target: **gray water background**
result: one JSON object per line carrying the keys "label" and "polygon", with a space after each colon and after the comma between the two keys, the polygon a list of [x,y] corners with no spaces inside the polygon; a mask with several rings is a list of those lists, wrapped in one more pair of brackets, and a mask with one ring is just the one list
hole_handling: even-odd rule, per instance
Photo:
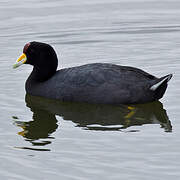
{"label": "gray water background", "polygon": [[[33,0],[20,1],[6,0],[0,0],[0,148],[0,179],[7,180],[36,180],[40,179],[87,180],[103,179],[112,180],[126,179],[151,180],[179,180],[180,176],[180,95],[179,91],[180,87],[180,0],[170,0],[159,1],[151,0],[93,0],[89,1],[83,0],[72,1],[68,0],[53,0],[49,1]],[[33,67],[25,65],[16,70],[12,70],[12,65],[20,54],[25,43],[35,40],[50,43],[55,49],[59,58],[59,68],[68,67],[96,62],[105,62],[138,67],[159,77],[173,72],[173,78],[170,82],[166,93],[157,108],[153,111],[154,104],[141,109],[139,115],[132,115],[136,111],[130,109],[138,109],[138,107],[107,107],[72,104],[66,104],[30,97],[25,98],[24,83]]]}

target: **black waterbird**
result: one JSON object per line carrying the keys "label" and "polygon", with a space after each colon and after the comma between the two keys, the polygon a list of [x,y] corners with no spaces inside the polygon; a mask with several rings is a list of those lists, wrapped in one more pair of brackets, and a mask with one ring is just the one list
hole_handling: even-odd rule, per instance
{"label": "black waterbird", "polygon": [[85,65],[57,70],[58,63],[58,59],[55,50],[48,44],[43,43],[39,42],[30,42],[25,45],[23,50],[23,54],[19,57],[16,63],[13,67],[16,68],[23,64],[29,64],[34,66],[32,71],[26,82],[26,92],[31,95],[44,97],[54,99],[58,99],[62,101],[69,101],[106,104],[126,104],[143,103],[155,101],[163,97],[167,87],[168,82],[171,78],[173,74],[170,74],[160,78],[158,78],[144,71],[134,67],[123,66],[106,63],[99,63],[87,64]]}

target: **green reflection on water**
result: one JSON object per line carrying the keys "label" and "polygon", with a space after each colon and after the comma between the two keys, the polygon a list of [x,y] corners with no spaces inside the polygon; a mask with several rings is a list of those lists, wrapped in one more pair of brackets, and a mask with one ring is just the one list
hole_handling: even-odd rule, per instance
{"label": "green reflection on water", "polygon": [[[135,132],[140,131],[136,129],[127,131],[130,126],[138,126],[146,124],[160,124],[160,127],[164,129],[165,132],[171,132],[172,130],[171,122],[170,122],[161,102],[157,101],[152,103],[137,105],[121,105],[117,106],[109,105],[102,105],[81,103],[77,103],[61,102],[56,100],[52,100],[34,96],[26,95],[26,103],[33,113],[32,121],[26,122],[15,119],[15,124],[23,129],[23,131],[17,133],[24,137],[26,141],[31,142],[33,146],[44,146],[51,143],[54,137],[51,137],[52,133],[56,131],[57,127],[58,127],[57,122],[55,115],[59,115],[65,120],[69,120],[75,123],[77,127],[87,130],[116,131],[123,131],[127,129],[125,132]],[[34,150],[44,150],[41,149],[29,148]],[[49,140],[43,140],[47,138]],[[23,149],[27,149],[25,146]],[[45,150],[49,149],[44,149]]]}

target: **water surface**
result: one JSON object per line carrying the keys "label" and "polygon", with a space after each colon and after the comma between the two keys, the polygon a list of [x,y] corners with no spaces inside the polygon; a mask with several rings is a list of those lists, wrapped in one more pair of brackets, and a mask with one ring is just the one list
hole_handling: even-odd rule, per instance
{"label": "water surface", "polygon": [[[90,180],[99,178],[117,180],[121,179],[156,180],[179,180],[180,174],[180,124],[179,120],[180,114],[180,75],[179,71],[180,64],[179,60],[180,54],[180,2],[176,0],[155,1],[151,0],[144,1],[140,0],[100,0],[86,1],[82,0],[72,1],[60,1],[54,0],[50,1],[20,0],[16,2],[9,0],[0,2],[0,63],[0,110],[1,114],[0,121],[0,142],[1,146],[0,155],[0,179],[26,180],[35,179],[54,179],[73,180],[77,179]],[[59,68],[68,67],[96,62],[105,62],[138,67],[159,77],[170,73],[174,74],[164,97],[159,101],[144,105],[119,106],[99,105],[92,105],[80,103],[64,103],[26,95],[24,88],[24,83],[33,67],[25,65],[16,70],[12,70],[12,65],[20,54],[25,43],[35,40],[49,43],[55,48],[59,58]]]}

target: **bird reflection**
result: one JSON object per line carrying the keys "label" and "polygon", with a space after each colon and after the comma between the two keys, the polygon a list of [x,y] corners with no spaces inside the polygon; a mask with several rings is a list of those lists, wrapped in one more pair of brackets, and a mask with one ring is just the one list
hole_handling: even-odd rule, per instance
{"label": "bird reflection", "polygon": [[[61,102],[59,101],[47,99],[41,97],[37,97],[26,95],[25,102],[26,100],[26,105],[30,108],[33,113],[33,120],[28,122],[15,121],[16,125],[21,127],[24,130],[18,133],[18,134],[24,137],[28,141],[29,141],[35,146],[40,146],[45,145],[51,143],[51,134],[56,131],[57,127],[58,127],[57,122],[55,115],[59,115],[65,120],[69,120],[73,122],[78,126],[86,130],[91,130],[114,131],[121,131],[129,127],[134,126],[138,126],[146,124],[159,124],[161,128],[163,128],[165,132],[171,132],[172,128],[171,124],[161,102],[158,101],[146,104],[134,105],[121,105],[117,106],[109,105],[94,104]],[[48,141],[37,142],[37,140],[48,138]],[[130,130],[133,131],[138,131],[136,130]]]}
{"label": "bird reflection", "polygon": [[[28,122],[16,121],[16,125],[22,128],[24,130],[18,133],[18,134],[24,137],[26,137],[26,140],[32,142],[33,145],[45,145],[51,143],[50,141],[36,142],[35,140],[47,138],[54,138],[49,136],[51,134],[57,129],[58,125],[57,124],[56,125],[57,121],[54,115],[50,113],[45,110],[37,109],[32,108],[31,110],[33,111],[33,120]],[[32,140],[34,140],[34,141],[30,141]]]}
{"label": "bird reflection", "polygon": [[[51,143],[51,140],[54,139],[51,135],[57,128],[58,127],[56,117],[55,119],[55,115],[45,110],[38,108],[34,108],[32,107],[31,109],[33,113],[33,120],[28,122],[19,121],[15,121],[15,124],[23,129],[23,131],[17,133],[20,135],[24,137],[26,141],[27,141],[31,142],[33,146],[43,146]],[[42,151],[49,151],[49,149],[44,149],[30,148],[24,147],[21,149],[28,149]],[[49,140],[44,140],[44,139],[48,139]],[[42,139],[41,140],[41,141],[38,140]]]}

